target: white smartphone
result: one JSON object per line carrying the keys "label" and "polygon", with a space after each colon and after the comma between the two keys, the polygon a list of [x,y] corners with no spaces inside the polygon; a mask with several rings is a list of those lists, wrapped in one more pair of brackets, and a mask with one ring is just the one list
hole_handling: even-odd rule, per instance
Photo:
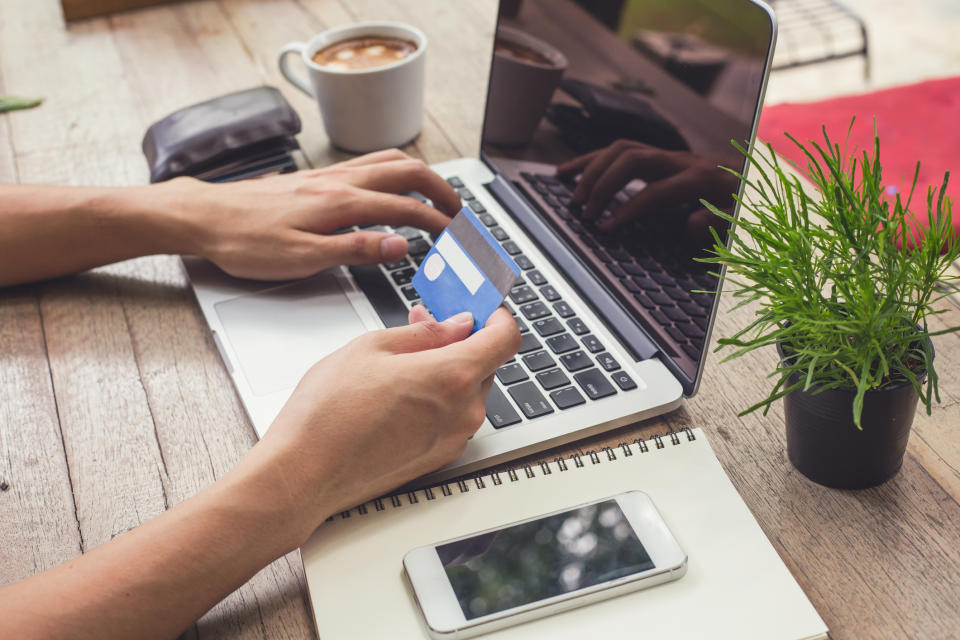
{"label": "white smartphone", "polygon": [[645,492],[631,491],[598,501],[530,518],[498,528],[410,550],[403,559],[403,567],[432,638],[466,638],[680,578],[687,569],[687,557]]}

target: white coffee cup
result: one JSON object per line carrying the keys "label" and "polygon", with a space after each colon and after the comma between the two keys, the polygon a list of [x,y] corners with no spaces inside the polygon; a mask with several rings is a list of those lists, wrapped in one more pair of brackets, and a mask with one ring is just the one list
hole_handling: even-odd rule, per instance
{"label": "white coffee cup", "polygon": [[[360,153],[404,145],[416,138],[422,126],[425,67],[426,36],[417,28],[400,23],[386,22],[365,22],[335,28],[319,33],[306,43],[290,42],[278,54],[278,66],[285,78],[295,86],[316,99],[328,137],[334,146],[351,152]],[[361,36],[373,36],[397,38],[413,42],[417,50],[398,62],[366,69],[347,70],[325,67],[314,62],[313,57],[319,50],[333,43]],[[292,53],[299,53],[308,73],[309,82],[290,68],[287,56]]]}

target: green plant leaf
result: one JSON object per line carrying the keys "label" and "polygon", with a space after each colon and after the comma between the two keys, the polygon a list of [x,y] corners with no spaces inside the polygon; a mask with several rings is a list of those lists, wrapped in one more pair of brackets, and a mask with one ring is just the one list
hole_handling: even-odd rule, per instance
{"label": "green plant leaf", "polygon": [[9,96],[0,96],[0,113],[4,113],[10,111],[33,108],[39,105],[43,102],[43,98],[26,98],[7,95]]}
{"label": "green plant leaf", "polygon": [[[865,392],[895,381],[907,381],[915,387],[928,413],[939,394],[930,337],[960,330],[960,325],[929,331],[926,318],[943,312],[932,307],[941,297],[958,288],[946,270],[960,255],[960,242],[952,225],[952,202],[947,195],[948,172],[939,189],[928,189],[925,213],[910,209],[919,172],[919,163],[906,199],[886,197],[880,158],[881,146],[875,122],[873,143],[868,150],[848,149],[853,120],[842,145],[831,140],[824,126],[821,140],[804,144],[786,132],[786,137],[799,148],[807,164],[804,170],[819,194],[810,196],[797,176],[788,172],[767,143],[749,150],[735,140],[731,143],[746,159],[744,174],[727,169],[745,182],[744,196],[736,198],[742,215],[738,220],[704,200],[704,207],[733,226],[726,239],[712,229],[713,245],[699,261],[719,266],[738,308],[755,304],[754,318],[731,336],[719,337],[717,350],[731,349],[724,362],[773,344],[789,345],[790,363],[781,363],[770,376],[776,381],[767,397],[744,410],[768,409],[771,403],[794,389],[803,388],[815,394],[827,389],[854,390],[853,421],[859,427]],[[926,223],[917,244],[912,241],[910,221],[917,216]]]}

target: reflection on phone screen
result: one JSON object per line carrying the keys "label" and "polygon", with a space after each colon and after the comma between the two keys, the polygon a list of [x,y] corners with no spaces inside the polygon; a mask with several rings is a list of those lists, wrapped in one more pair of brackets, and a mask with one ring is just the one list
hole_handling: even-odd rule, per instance
{"label": "reflection on phone screen", "polygon": [[654,564],[615,499],[599,503],[439,546],[437,551],[466,619],[471,619],[595,585],[654,568]]}

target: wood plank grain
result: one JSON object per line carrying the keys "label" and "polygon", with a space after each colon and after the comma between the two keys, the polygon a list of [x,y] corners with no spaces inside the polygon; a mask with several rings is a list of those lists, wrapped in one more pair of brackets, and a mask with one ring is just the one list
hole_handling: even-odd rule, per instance
{"label": "wood plank grain", "polygon": [[126,82],[135,98],[142,135],[147,126],[181,108],[228,93],[260,85],[262,81],[260,74],[249,63],[244,44],[236,37],[217,1],[202,1],[161,7],[119,14],[109,19],[109,26],[122,62]]}
{"label": "wood plank grain", "polygon": [[141,383],[121,299],[106,270],[51,282],[43,287],[40,302],[51,370],[80,524],[85,552],[161,513],[167,506],[163,488],[166,478],[163,460],[154,435],[154,424]]}
{"label": "wood plank grain", "polygon": [[[165,509],[162,460],[153,433],[153,424],[139,378],[125,318],[114,289],[97,274],[37,286],[48,355],[72,486],[83,551],[96,547]],[[56,3],[17,0],[4,5],[20,19],[0,22],[0,65],[6,81],[48,99],[40,108],[21,113],[25,116],[9,122],[18,155],[48,154],[50,164],[19,163],[21,182],[47,182],[53,170],[62,171],[72,181],[93,185],[123,169],[123,154],[103,153],[98,164],[84,162],[94,148],[113,148],[119,141],[139,134],[140,126],[106,22],[95,19],[65,31]],[[59,55],[37,56],[35,42],[44,42]],[[83,64],[64,64],[64,60],[79,60]]]}
{"label": "wood plank grain", "polygon": [[81,540],[47,360],[40,314],[35,293],[31,288],[21,287],[0,292],[0,542],[0,585],[21,579],[69,560],[80,552]]}
{"label": "wood plank grain", "polygon": [[[56,1],[8,0],[4,2],[4,15],[16,15],[18,20],[0,20],[0,67],[6,86],[15,87],[18,94],[43,97],[46,101],[38,108],[17,112],[17,118],[9,119],[11,137],[18,154],[37,151],[59,151],[112,141],[138,140],[142,134],[138,119],[133,118],[135,101],[124,78],[121,63],[105,20],[97,19],[76,23],[65,29]],[[57,55],[38,55],[37,42],[43,42],[46,50]],[[30,180],[22,175],[22,181]]]}
{"label": "wood plank grain", "polygon": [[[7,183],[14,183],[18,182],[16,164],[12,139],[10,133],[8,121],[12,117],[12,113],[0,114],[0,184]],[[0,67],[0,95],[6,95],[13,92],[7,90],[2,71]]]}

